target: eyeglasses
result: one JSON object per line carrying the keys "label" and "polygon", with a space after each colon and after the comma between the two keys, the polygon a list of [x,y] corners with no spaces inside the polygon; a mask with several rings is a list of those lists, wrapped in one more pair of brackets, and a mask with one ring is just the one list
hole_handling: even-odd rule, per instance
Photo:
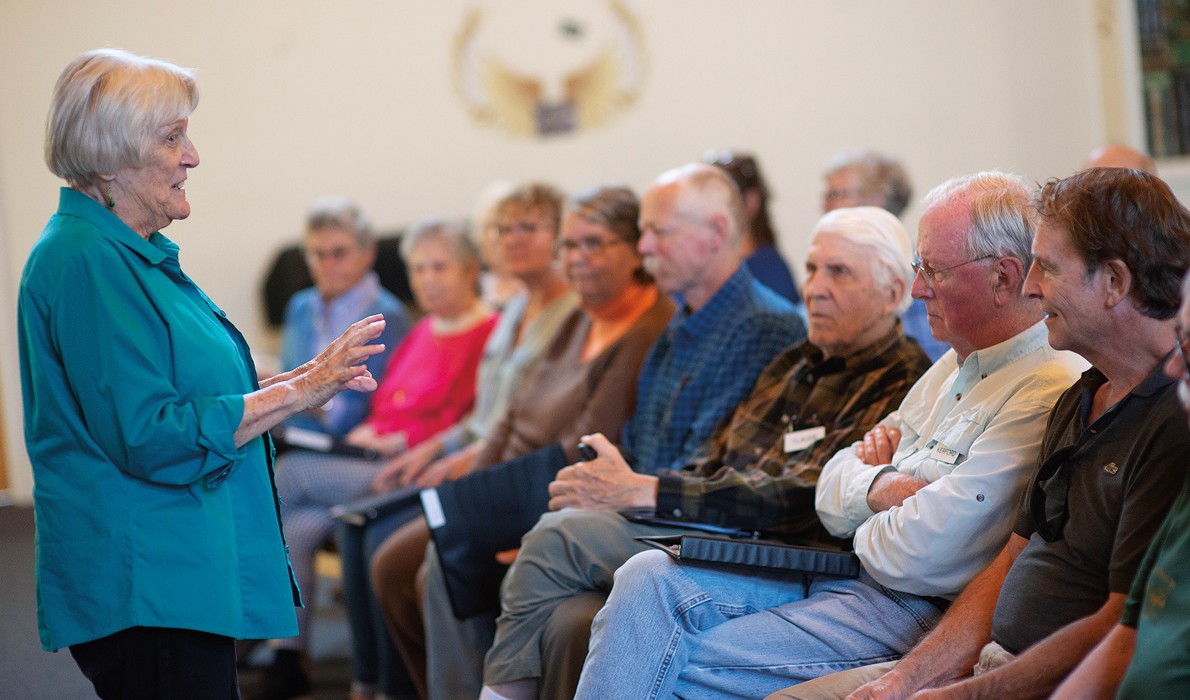
{"label": "eyeglasses", "polygon": [[617,238],[601,238],[592,236],[582,238],[578,240],[560,239],[555,242],[554,247],[556,255],[563,255],[571,253],[577,250],[589,255],[599,253],[608,248],[620,244],[628,244],[624,240]]}
{"label": "eyeglasses", "polygon": [[1037,533],[1047,542],[1054,542],[1061,538],[1063,529],[1068,519],[1068,494],[1070,479],[1068,464],[1081,446],[1076,444],[1059,448],[1046,459],[1038,471],[1035,482],[1030,485],[1029,500],[1030,518]]}
{"label": "eyeglasses", "polygon": [[1176,337],[1178,342],[1184,365],[1184,374],[1183,381],[1190,383],[1190,331],[1178,323],[1175,327]]}
{"label": "eyeglasses", "polygon": [[359,249],[358,247],[336,247],[322,250],[310,248],[304,251],[305,256],[308,264],[320,263],[326,261],[340,262],[344,260]]}
{"label": "eyeglasses", "polygon": [[519,221],[510,225],[497,225],[496,229],[500,237],[505,237],[513,233],[524,235],[531,235],[539,231],[548,230],[547,226],[541,223],[530,221]]}
{"label": "eyeglasses", "polygon": [[997,256],[991,255],[984,255],[943,268],[934,268],[918,259],[911,265],[915,272],[923,276],[928,285],[932,286],[937,275],[941,273],[956,269],[963,266],[984,260],[993,259]]}

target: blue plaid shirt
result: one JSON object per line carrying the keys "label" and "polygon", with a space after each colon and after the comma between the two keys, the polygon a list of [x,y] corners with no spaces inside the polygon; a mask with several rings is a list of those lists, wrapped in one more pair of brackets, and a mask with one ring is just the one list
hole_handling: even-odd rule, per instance
{"label": "blue plaid shirt", "polygon": [[786,347],[806,337],[806,327],[791,304],[759,283],[742,265],[704,307],[693,313],[685,306],[676,314],[645,360],[638,380],[638,403],[636,412],[623,431],[623,444],[635,457],[635,470],[649,473],[664,469],[680,469],[750,390],[762,369]]}

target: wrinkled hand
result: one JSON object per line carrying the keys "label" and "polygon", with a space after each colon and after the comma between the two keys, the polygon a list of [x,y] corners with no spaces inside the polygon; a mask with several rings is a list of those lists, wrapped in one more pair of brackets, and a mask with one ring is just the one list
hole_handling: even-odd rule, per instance
{"label": "wrinkled hand", "polygon": [[888,426],[877,425],[867,432],[861,442],[855,446],[855,454],[862,462],[871,466],[889,465],[901,439],[901,432],[896,428]]}
{"label": "wrinkled hand", "polygon": [[594,510],[621,510],[633,508],[656,508],[658,477],[639,474],[633,471],[624,460],[616,447],[601,434],[583,436],[582,440],[596,451],[597,456],[594,460],[576,463],[562,469],[549,487],[549,509],[576,508]]}
{"label": "wrinkled hand", "polygon": [[382,493],[412,483],[412,478],[421,472],[436,459],[442,450],[442,442],[435,436],[419,444],[415,447],[396,457],[387,461],[375,475],[372,482],[373,492]]}
{"label": "wrinkled hand", "polygon": [[378,434],[370,424],[364,422],[352,429],[343,439],[346,444],[373,451],[383,456],[392,456],[404,451],[406,444],[406,435],[404,431],[400,431],[384,434]]}
{"label": "wrinkled hand", "polygon": [[384,330],[385,322],[382,315],[378,314],[363,319],[354,323],[316,357],[302,367],[300,373],[292,379],[308,409],[323,405],[336,394],[345,389],[366,392],[375,391],[377,383],[364,364],[368,358],[384,350],[384,344],[367,344],[377,338]]}
{"label": "wrinkled hand", "polygon": [[891,670],[890,672],[858,688],[847,696],[846,700],[903,700],[913,695],[913,689],[908,686],[904,679]]}
{"label": "wrinkled hand", "polygon": [[412,483],[423,488],[431,488],[444,482],[453,480],[467,474],[474,460],[475,452],[470,450],[462,450],[455,453],[439,459],[433,462],[411,478]]}

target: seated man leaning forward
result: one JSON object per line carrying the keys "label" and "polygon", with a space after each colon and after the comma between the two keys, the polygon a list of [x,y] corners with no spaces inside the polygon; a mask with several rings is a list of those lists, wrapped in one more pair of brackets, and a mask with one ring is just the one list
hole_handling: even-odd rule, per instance
{"label": "seated man leaning forward", "polygon": [[1176,385],[1161,369],[1175,350],[1174,317],[1179,305],[1179,280],[1190,265],[1190,215],[1160,179],[1134,170],[1098,167],[1046,185],[1037,199],[1041,220],[1033,249],[1035,261],[1025,281],[1024,294],[1040,300],[1052,347],[1076,352],[1093,364],[1079,382],[1065,392],[1050,415],[1034,477],[1019,508],[1013,534],[997,558],[966,587],[934,631],[898,664],[881,664],[827,676],[777,694],[779,698],[842,697],[866,681],[856,698],[903,698],[922,688],[936,688],[929,697],[1045,697],[1119,619],[1130,583],[1183,478],[1190,437],[1176,399]]}
{"label": "seated man leaning forward", "polygon": [[[877,207],[860,207],[828,213],[816,226],[808,253],[804,291],[809,317],[809,340],[791,346],[767,366],[747,397],[680,470],[654,469],[655,465],[636,465],[648,473],[635,473],[602,434],[583,438],[600,454],[597,459],[565,468],[551,487],[551,507],[568,509],[545,517],[527,537],[508,584],[496,645],[487,657],[491,683],[545,674],[545,695],[572,695],[586,649],[591,619],[610,586],[613,571],[633,555],[646,549],[634,536],[682,532],[647,523],[629,522],[616,511],[632,509],[670,518],[803,537],[818,537],[821,529],[813,509],[814,484],[822,464],[841,447],[859,438],[897,404],[930,364],[924,352],[903,334],[897,316],[906,307],[913,276],[909,239],[895,216]],[[588,591],[599,593],[584,615],[554,614],[555,608]],[[569,675],[568,688],[559,689],[549,678]],[[565,646],[541,641],[566,638]]]}
{"label": "seated man leaning forward", "polygon": [[576,697],[759,697],[790,684],[847,668],[900,657],[933,626],[947,604],[1003,547],[1042,437],[1045,414],[1086,365],[1079,357],[1049,348],[1038,300],[1021,295],[1036,222],[1031,189],[1015,176],[985,173],[948,181],[926,196],[920,226],[913,296],[924,299],[934,335],[953,347],[912,387],[902,404],[859,442],[838,452],[824,467],[817,483],[816,508],[823,525],[835,536],[851,536],[863,569],[856,580],[798,574],[794,576],[684,565],[660,551],[640,553],[617,571],[610,599],[594,621],[590,651]]}

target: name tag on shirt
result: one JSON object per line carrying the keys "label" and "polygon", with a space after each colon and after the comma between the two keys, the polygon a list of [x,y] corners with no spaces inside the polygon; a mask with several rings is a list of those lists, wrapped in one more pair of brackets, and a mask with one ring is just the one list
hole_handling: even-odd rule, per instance
{"label": "name tag on shirt", "polygon": [[955,464],[958,460],[960,456],[959,452],[953,449],[947,447],[941,444],[936,444],[931,451],[931,457],[940,462],[951,465]]}
{"label": "name tag on shirt", "polygon": [[788,432],[784,434],[784,438],[783,445],[785,454],[800,451],[809,448],[825,437],[826,431],[824,426],[816,427]]}

